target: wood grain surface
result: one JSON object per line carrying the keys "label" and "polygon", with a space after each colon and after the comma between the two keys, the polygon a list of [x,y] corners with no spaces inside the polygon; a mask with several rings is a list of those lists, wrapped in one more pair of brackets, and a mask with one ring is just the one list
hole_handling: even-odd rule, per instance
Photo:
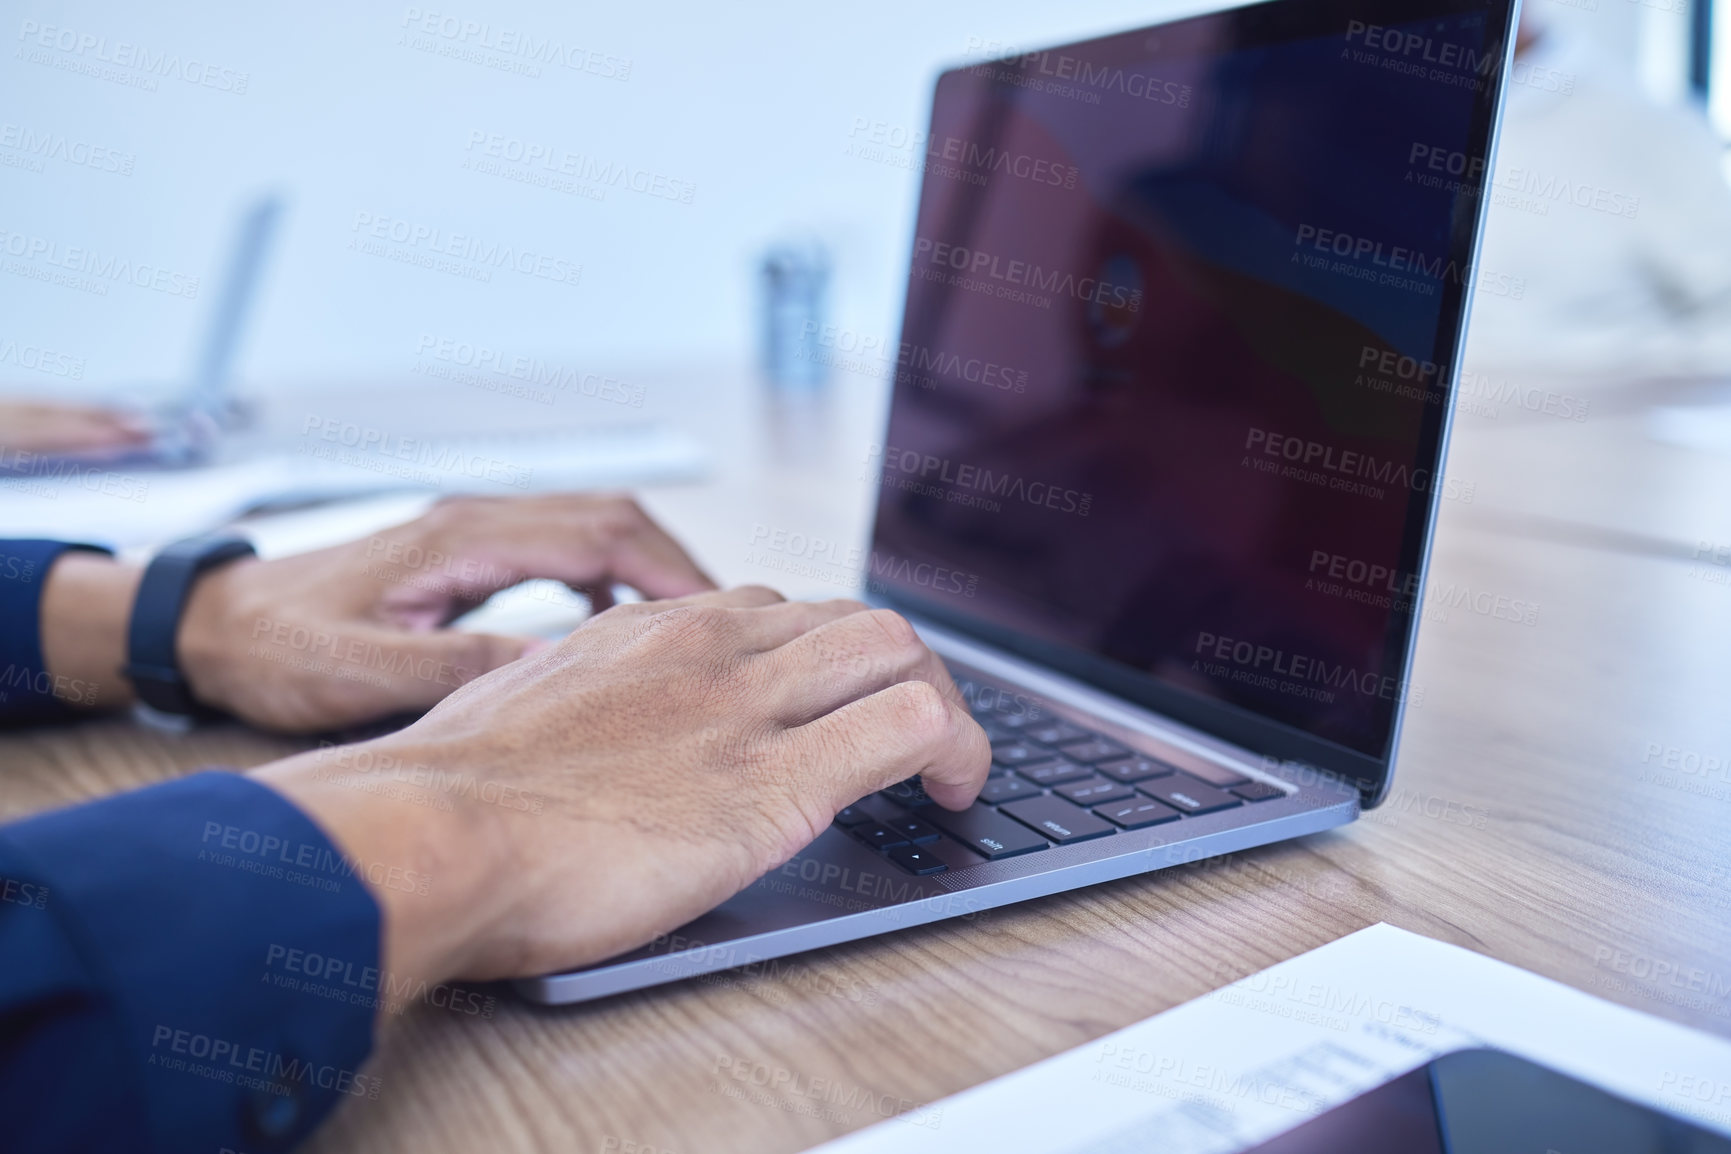
{"label": "wood grain surface", "polygon": [[[420,1005],[385,1028],[369,1070],[383,1080],[377,1100],[348,1102],[312,1142],[317,1152],[652,1151],[759,1154],[801,1149],[1072,1047],[1379,920],[1459,944],[1626,1005],[1731,1038],[1731,709],[1731,566],[1713,562],[1712,545],[1731,546],[1731,458],[1667,447],[1646,436],[1646,406],[1700,396],[1690,384],[1534,385],[1592,394],[1584,422],[1504,404],[1458,417],[1448,474],[1471,484],[1471,498],[1445,502],[1431,582],[1537,605],[1531,624],[1434,602],[1422,630],[1406,737],[1390,802],[1342,830],[790,959],[757,974],[724,974],[566,1009],[540,1009],[490,986],[458,1010]],[[838,594],[847,569],[798,571],[757,547],[777,528],[861,543],[871,502],[861,466],[877,433],[877,393],[844,381],[829,405],[791,414],[761,406],[743,381],[693,390],[675,373],[650,393],[727,442],[711,484],[651,491],[645,501],[725,582],[764,581],[799,595]],[[228,724],[171,736],[110,719],[0,739],[0,816],[9,817],[163,780],[204,765],[253,766],[300,746]]]}

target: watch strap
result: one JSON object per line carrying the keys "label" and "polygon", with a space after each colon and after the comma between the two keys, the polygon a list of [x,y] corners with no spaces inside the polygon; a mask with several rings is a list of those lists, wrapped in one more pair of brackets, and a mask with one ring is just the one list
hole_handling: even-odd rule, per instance
{"label": "watch strap", "polygon": [[130,679],[141,703],[159,712],[187,716],[205,716],[212,713],[194,700],[180,668],[176,642],[179,626],[193,583],[202,574],[215,567],[244,556],[257,555],[251,542],[234,536],[203,536],[178,541],[158,553],[146,567],[136,594],[128,628],[127,661],[121,672]]}

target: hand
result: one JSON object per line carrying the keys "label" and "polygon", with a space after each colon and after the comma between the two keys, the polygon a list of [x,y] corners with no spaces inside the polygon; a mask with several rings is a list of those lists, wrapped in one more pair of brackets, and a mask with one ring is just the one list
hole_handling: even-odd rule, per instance
{"label": "hand", "polygon": [[[649,941],[720,903],[812,842],[843,805],[917,773],[937,803],[956,810],[971,803],[989,772],[989,745],[941,663],[900,615],[849,601],[789,603],[766,589],[749,587],[672,601],[623,605],[590,620],[557,645],[471,682],[403,731],[362,744],[310,752],[254,772],[313,816],[355,860],[411,871],[428,881],[425,895],[381,885],[374,891],[385,913],[385,964],[399,980],[526,976],[592,963]],[[449,811],[430,804],[443,791]]]}
{"label": "hand", "polygon": [[[176,638],[180,665],[195,699],[262,727],[286,731],[329,730],[430,706],[469,680],[516,659],[545,642],[440,628],[496,592],[530,578],[553,578],[585,591],[603,607],[616,580],[658,599],[714,588],[682,549],[633,502],[621,497],[555,495],[524,498],[464,498],[445,501],[412,522],[348,544],[270,561],[244,560],[213,570],[194,585]],[[44,651],[50,671],[114,686],[113,672],[123,661],[125,625],[139,570],[86,555],[67,555],[52,569],[43,604]],[[109,692],[100,696],[105,704],[124,704],[129,694]]]}
{"label": "hand", "polygon": [[4,430],[1,450],[42,454],[60,453],[71,454],[113,451],[144,444],[149,438],[149,428],[140,418],[102,407],[45,402],[0,400],[0,430]]}

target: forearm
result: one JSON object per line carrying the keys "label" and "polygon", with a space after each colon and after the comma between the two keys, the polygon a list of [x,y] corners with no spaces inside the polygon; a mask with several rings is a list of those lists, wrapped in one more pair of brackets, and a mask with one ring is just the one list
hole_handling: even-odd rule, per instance
{"label": "forearm", "polygon": [[129,706],[134,698],[131,684],[120,672],[126,661],[126,641],[128,620],[142,570],[138,566],[86,551],[63,554],[48,572],[41,596],[40,631],[43,658],[57,697],[74,707],[115,709]]}

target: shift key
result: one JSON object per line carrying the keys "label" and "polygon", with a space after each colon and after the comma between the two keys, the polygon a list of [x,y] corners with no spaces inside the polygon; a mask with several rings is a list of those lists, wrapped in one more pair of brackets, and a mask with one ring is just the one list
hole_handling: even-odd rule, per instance
{"label": "shift key", "polygon": [[953,812],[934,805],[921,810],[922,818],[988,859],[996,860],[1047,848],[1047,840],[1031,832],[1022,825],[1003,816],[988,806],[976,802],[962,812]]}

